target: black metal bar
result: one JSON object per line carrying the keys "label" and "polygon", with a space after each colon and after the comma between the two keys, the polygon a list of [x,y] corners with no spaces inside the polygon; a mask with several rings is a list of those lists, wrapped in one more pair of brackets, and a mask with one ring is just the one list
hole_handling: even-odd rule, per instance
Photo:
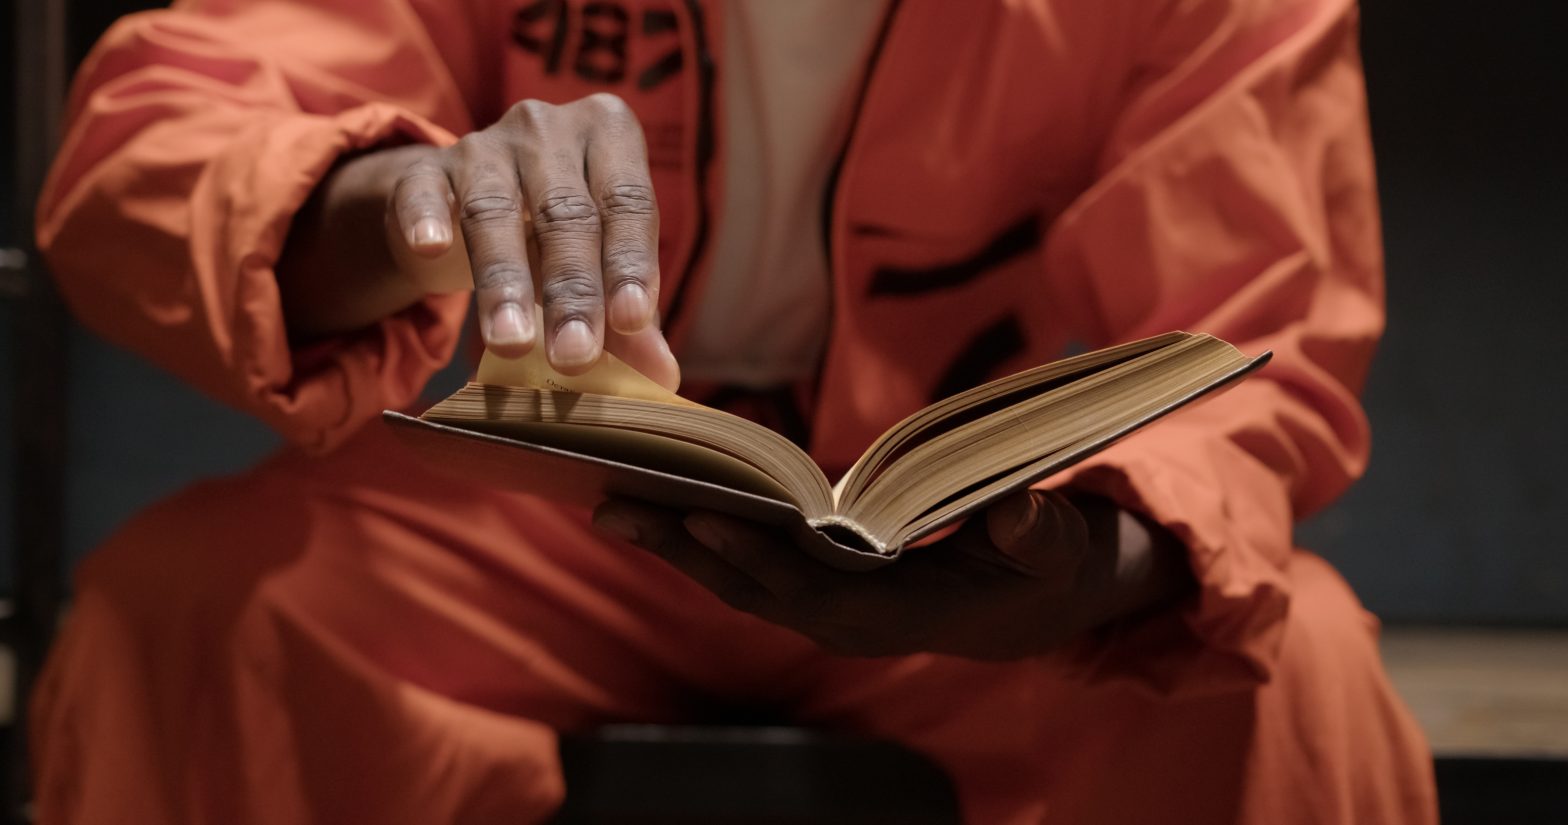
{"label": "black metal bar", "polygon": [[928,758],[892,743],[787,727],[741,727],[622,725],[560,738],[560,758],[568,794],[552,825],[587,823],[622,825],[726,825],[733,823],[837,825],[874,822],[907,825],[947,825],[961,821],[955,789],[943,770]]}
{"label": "black metal bar", "polygon": [[6,819],[22,821],[29,793],[26,759],[26,704],[53,635],[61,604],[67,408],[67,316],[31,242],[33,205],[59,137],[67,74],[66,0],[18,0],[10,6],[16,65],[16,110],[11,121],[16,131],[17,233],[26,273],[13,328],[16,358],[13,400],[15,409],[16,501],[14,533],[14,603],[11,638],[16,659],[15,716],[4,779]]}

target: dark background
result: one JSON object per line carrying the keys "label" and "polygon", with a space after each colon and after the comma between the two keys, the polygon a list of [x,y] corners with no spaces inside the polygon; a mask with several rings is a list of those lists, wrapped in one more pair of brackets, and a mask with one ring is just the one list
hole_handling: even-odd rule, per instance
{"label": "dark background", "polygon": [[[1568,488],[1565,482],[1568,336],[1561,314],[1568,305],[1568,162],[1563,161],[1568,80],[1553,3],[1509,4],[1488,12],[1471,2],[1366,0],[1364,36],[1386,237],[1390,326],[1365,395],[1376,438],[1371,472],[1341,502],[1300,528],[1301,541],[1334,560],[1370,607],[1389,620],[1449,623],[1568,624]],[[71,401],[66,542],[73,558],[85,554],[131,513],[199,477],[241,470],[276,445],[277,439],[250,420],[204,399],[156,369],[75,329],[69,343]],[[12,377],[17,359],[30,357],[13,340],[16,306],[0,300],[0,432],[10,432],[19,400]],[[148,3],[80,0],[71,28],[78,57],[116,14]],[[10,122],[0,132],[0,245],[17,241]],[[14,447],[8,438],[0,448],[0,538],[8,558],[14,517]],[[0,111],[10,112],[17,77],[8,34],[0,46]],[[0,562],[0,589],[10,585],[9,562]]]}

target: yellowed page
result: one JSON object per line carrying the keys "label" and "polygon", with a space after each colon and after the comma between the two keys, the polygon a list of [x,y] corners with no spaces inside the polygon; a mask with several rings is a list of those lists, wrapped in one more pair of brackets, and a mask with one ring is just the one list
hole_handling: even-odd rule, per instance
{"label": "yellowed page", "polygon": [[[555,442],[524,438],[521,432],[503,432],[494,428],[522,424],[544,427],[573,425],[584,428],[582,433],[623,431],[653,434],[743,462],[798,494],[788,497],[810,515],[831,513],[827,481],[810,458],[775,432],[722,411],[696,405],[679,406],[658,401],[472,382],[426,411],[421,418],[467,429],[482,429],[500,435],[551,446],[565,446]],[[638,464],[637,458],[589,452],[600,457]],[[586,452],[579,447],[564,447],[575,452]]]}
{"label": "yellowed page", "polygon": [[480,422],[462,420],[449,422],[468,429],[634,465],[711,483],[802,506],[802,502],[777,481],[748,463],[702,446],[653,433],[577,424],[532,422],[517,420],[495,420]]}
{"label": "yellowed page", "polygon": [[558,372],[548,362],[543,343],[539,341],[527,355],[517,359],[504,359],[487,350],[481,358],[476,377],[477,383],[546,390],[606,395],[693,407],[701,406],[666,389],[606,351],[596,364],[583,374],[571,376]]}
{"label": "yellowed page", "polygon": [[[613,428],[504,420],[495,420],[476,427],[474,422],[464,422],[464,426],[614,460],[632,463],[724,485],[804,506],[798,497],[788,492],[779,482],[749,464],[702,446],[645,432],[618,431]],[[573,376],[561,373],[549,364],[542,341],[522,358],[506,359],[486,350],[477,369],[476,383],[550,391],[594,394],[704,409],[703,405],[679,397],[607,351],[586,373]],[[536,321],[542,321],[542,314],[536,305]]]}

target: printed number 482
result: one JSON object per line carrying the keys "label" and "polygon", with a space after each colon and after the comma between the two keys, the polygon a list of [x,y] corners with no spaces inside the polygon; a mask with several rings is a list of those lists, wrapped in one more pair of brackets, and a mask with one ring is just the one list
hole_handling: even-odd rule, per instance
{"label": "printed number 482", "polygon": [[[595,0],[582,5],[579,15],[570,14],[567,0],[532,0],[517,11],[512,21],[511,38],[518,47],[542,58],[546,74],[558,74],[569,56],[572,72],[585,81],[614,85],[626,79],[628,68],[628,39],[632,36],[631,15],[621,3],[610,0]],[[677,19],[673,11],[666,9],[650,9],[642,11],[638,36],[670,40],[670,48],[637,72],[637,87],[645,92],[677,76],[684,64],[684,53],[680,50]],[[570,25],[575,22],[578,27],[575,55],[565,55]]]}

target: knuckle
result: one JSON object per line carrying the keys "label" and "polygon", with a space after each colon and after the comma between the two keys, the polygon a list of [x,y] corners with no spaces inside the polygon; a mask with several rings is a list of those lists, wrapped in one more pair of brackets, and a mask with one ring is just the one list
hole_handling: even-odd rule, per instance
{"label": "knuckle", "polygon": [[393,201],[398,207],[400,211],[410,214],[425,215],[446,212],[446,200],[438,193],[425,189],[395,190]]}
{"label": "knuckle", "polygon": [[463,136],[443,154],[449,166],[462,167],[473,165],[481,158],[489,157],[495,153],[496,142],[492,134],[487,131],[471,132]]}
{"label": "knuckle", "polygon": [[619,117],[631,114],[631,108],[621,97],[610,92],[597,92],[582,99],[582,103],[608,115]]}
{"label": "knuckle", "polygon": [[504,192],[477,191],[466,194],[461,202],[461,213],[464,221],[476,224],[485,224],[503,221],[514,221],[519,219],[521,214],[521,206],[516,195]]}
{"label": "knuckle", "polygon": [[584,268],[573,266],[551,274],[543,285],[542,296],[546,304],[556,314],[563,317],[586,317],[601,303],[601,286],[598,277]]}
{"label": "knuckle", "polygon": [[439,195],[428,191],[405,191],[395,190],[390,204],[398,217],[411,220],[424,217],[441,215],[447,213],[445,202]]}
{"label": "knuckle", "polygon": [[409,187],[422,188],[445,185],[446,179],[444,170],[438,165],[427,159],[422,159],[412,163],[404,169],[397,183],[397,187]]}
{"label": "knuckle", "polygon": [[655,195],[651,187],[642,183],[622,182],[614,182],[605,186],[601,193],[600,202],[607,218],[648,218],[657,214],[657,205]]}
{"label": "knuckle", "polygon": [[506,261],[497,261],[477,268],[474,275],[474,284],[477,289],[485,291],[503,302],[509,300],[521,301],[523,294],[522,285],[528,282],[528,272],[516,262]]}
{"label": "knuckle", "polygon": [[445,173],[439,168],[427,162],[418,162],[406,168],[393,185],[392,200],[397,203],[416,204],[422,205],[441,201],[447,188]]}
{"label": "knuckle", "polygon": [[542,237],[552,233],[579,233],[597,231],[599,224],[599,214],[595,206],[585,193],[576,190],[563,188],[546,191],[537,206],[535,231]]}
{"label": "knuckle", "polygon": [[606,278],[613,289],[627,283],[643,284],[649,270],[648,264],[650,256],[641,245],[622,241],[607,243],[603,255],[603,266]]}
{"label": "knuckle", "polygon": [[527,126],[540,126],[550,121],[553,117],[558,107],[545,101],[534,99],[525,99],[514,104],[508,111],[505,119]]}

